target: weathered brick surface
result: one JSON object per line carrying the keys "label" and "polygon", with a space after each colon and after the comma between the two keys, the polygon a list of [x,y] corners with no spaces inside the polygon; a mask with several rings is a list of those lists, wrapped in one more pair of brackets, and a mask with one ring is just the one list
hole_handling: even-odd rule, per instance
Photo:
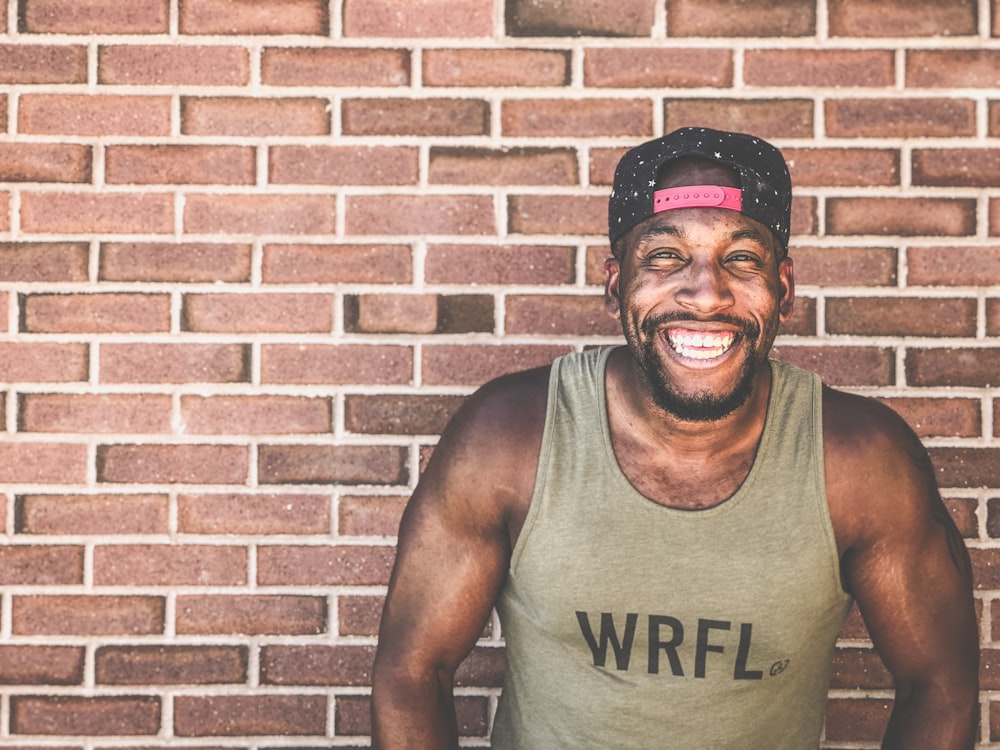
{"label": "weathered brick surface", "polygon": [[[899,411],[931,451],[948,509],[973,554],[983,648],[984,721],[977,748],[1000,748],[1000,459],[1000,294],[1000,148],[999,4],[994,0],[742,0],[134,0],[8,0],[0,18],[0,346],[0,587],[1,745],[65,750],[126,744],[254,747],[368,745],[371,659],[403,507],[448,420],[477,385],[504,373],[546,364],[565,352],[621,341],[620,326],[603,312],[606,200],[618,157],[639,140],[685,124],[726,127],[767,136],[785,151],[795,186],[791,247],[799,296],[774,353],[817,372],[831,385],[860,390]],[[878,746],[892,688],[855,608],[836,651],[824,750]],[[458,731],[474,745],[485,746],[502,674],[501,634],[485,628],[480,646],[459,670]]]}

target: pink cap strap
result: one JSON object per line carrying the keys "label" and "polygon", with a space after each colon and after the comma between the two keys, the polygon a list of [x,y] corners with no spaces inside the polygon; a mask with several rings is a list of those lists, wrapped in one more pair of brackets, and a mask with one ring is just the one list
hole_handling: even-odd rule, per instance
{"label": "pink cap strap", "polygon": [[653,195],[653,213],[674,209],[697,207],[714,207],[725,208],[738,211],[742,210],[742,190],[738,188],[725,187],[710,185],[700,185],[671,188],[656,191]]}

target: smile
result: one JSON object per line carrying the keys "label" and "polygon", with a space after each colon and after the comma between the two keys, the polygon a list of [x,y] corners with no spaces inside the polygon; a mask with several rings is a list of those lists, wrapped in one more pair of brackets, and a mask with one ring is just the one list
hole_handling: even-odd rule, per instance
{"label": "smile", "polygon": [[691,359],[708,360],[720,357],[730,349],[736,339],[736,333],[731,331],[717,332],[712,332],[677,329],[668,329],[666,337],[670,345],[680,356]]}

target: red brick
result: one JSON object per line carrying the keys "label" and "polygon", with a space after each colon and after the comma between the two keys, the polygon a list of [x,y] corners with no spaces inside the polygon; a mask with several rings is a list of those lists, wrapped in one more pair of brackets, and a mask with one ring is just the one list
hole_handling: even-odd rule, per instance
{"label": "red brick", "polygon": [[780,344],[774,347],[773,352],[778,359],[786,360],[803,368],[818,373],[825,383],[834,386],[887,386],[895,383],[895,362],[892,350],[871,346],[834,346],[816,347],[796,346]]}
{"label": "red brick", "polygon": [[100,47],[98,54],[98,81],[102,84],[180,86],[244,86],[249,82],[250,66],[247,50],[239,47],[176,45],[113,45]]}
{"label": "red brick", "polygon": [[286,383],[335,385],[354,384],[387,385],[392,384],[399,385],[411,383],[413,375],[413,351],[411,347],[391,345],[298,345],[264,344],[261,351],[261,382],[266,383]]}
{"label": "red brick", "polygon": [[881,738],[888,720],[891,709],[892,701],[870,698],[835,698],[828,702],[826,712],[826,727],[825,734],[827,741],[864,742],[878,742]]}
{"label": "red brick", "polygon": [[747,50],[744,62],[744,82],[751,86],[765,86],[862,87],[892,87],[895,82],[895,56],[893,50],[844,50],[791,49],[787,50]]}
{"label": "red brick", "polygon": [[406,482],[408,477],[407,452],[401,446],[341,445],[263,445],[259,447],[258,470],[260,484],[401,484]]}
{"label": "red brick", "polygon": [[575,278],[574,247],[524,245],[458,245],[442,244],[428,246],[426,250],[424,272],[426,282],[438,284],[528,285],[533,284],[542,285],[571,284]]}
{"label": "red brick", "polygon": [[912,88],[931,88],[936,87],[949,89],[978,87],[985,88],[997,88],[1000,84],[1000,52],[985,49],[965,50],[960,49],[938,50],[912,49],[906,53],[906,86]]}
{"label": "red brick", "polygon": [[18,119],[18,132],[38,135],[123,136],[167,136],[170,132],[170,98],[166,96],[136,96],[101,94],[25,94],[19,98]]}
{"label": "red brick", "polygon": [[505,329],[508,334],[590,335],[600,335],[613,336],[621,333],[621,324],[607,314],[603,305],[603,297],[560,295],[509,295],[506,299]]}
{"label": "red brick", "polygon": [[163,234],[173,231],[173,202],[171,196],[160,194],[93,193],[23,193],[21,199],[21,226],[24,231],[34,233],[80,233],[109,234],[122,233]]}
{"label": "red brick", "polygon": [[185,396],[181,397],[181,418],[186,434],[246,435],[273,434],[330,433],[332,429],[332,406],[329,398],[314,398],[274,395],[232,396]]}
{"label": "red brick", "polygon": [[147,394],[25,394],[19,406],[20,423],[18,431],[27,432],[80,433],[168,433],[171,428],[171,399],[169,395]]}
{"label": "red brick", "polygon": [[360,86],[381,87],[408,86],[410,82],[411,51],[404,49],[325,48],[275,48],[264,48],[261,59],[261,77],[264,84],[279,86]]}
{"label": "red brick", "polygon": [[910,285],[938,286],[942,285],[967,286],[993,286],[1000,285],[1000,247],[986,247],[978,245],[974,247],[911,247],[907,249],[907,280]]}
{"label": "red brick", "polygon": [[101,346],[100,359],[100,382],[105,383],[214,383],[247,382],[250,352],[243,344],[153,344],[105,344]]}
{"label": "red brick", "polygon": [[394,548],[387,546],[356,546],[352,545],[330,546],[289,546],[263,545],[258,548],[258,585],[314,585],[327,586],[350,585],[387,585],[394,559]]}
{"label": "red brick", "polygon": [[[988,498],[987,505],[987,512],[986,527],[987,533],[990,538],[995,538],[1000,537],[1000,498]],[[994,605],[994,632],[998,624],[998,616],[1000,613]],[[996,641],[996,631],[993,638]]]}
{"label": "red brick", "polygon": [[563,137],[652,136],[652,109],[650,100],[597,98],[579,99],[533,99],[510,99],[503,102],[501,112],[502,134],[507,137],[536,137],[559,136]]}
{"label": "red brick", "polygon": [[897,255],[895,249],[881,248],[794,247],[790,254],[794,261],[796,284],[800,286],[894,286],[897,281]]}
{"label": "red brick", "polygon": [[583,71],[585,84],[592,87],[625,88],[719,88],[733,86],[733,51],[713,48],[699,49],[693,48],[673,49],[658,47],[630,48],[595,48],[585,50]]}
{"label": "red brick", "polygon": [[179,445],[138,444],[134,445],[98,445],[97,458],[98,481],[128,483],[183,483],[240,484],[246,481],[248,470],[247,447],[235,445]]}
{"label": "red brick", "polygon": [[326,36],[330,30],[326,3],[321,0],[185,0],[180,7],[180,29],[182,34],[232,34],[255,35],[294,34]]}
{"label": "red brick", "polygon": [[977,0],[829,0],[828,9],[831,36],[886,37],[927,36],[932,37],[976,34],[977,30]]}
{"label": "red brick", "polygon": [[524,49],[424,49],[422,57],[422,79],[425,86],[469,86],[494,88],[498,87],[565,86],[570,83],[570,52],[562,50]]}
{"label": "red brick", "polygon": [[315,735],[321,737],[325,735],[327,699],[325,695],[276,695],[257,694],[253,695],[178,696],[174,699],[174,734],[179,737],[208,736],[284,735],[289,736]]}
{"label": "red brick", "polygon": [[17,382],[69,382],[86,380],[88,373],[88,349],[86,345],[73,343],[21,342],[0,342],[0,380],[10,383]]}
{"label": "red brick", "polygon": [[193,146],[177,145],[133,146],[109,146],[105,153],[105,169],[106,179],[109,184],[206,184],[249,185],[254,184],[256,174],[255,153],[252,148],[233,146]]}
{"label": "red brick", "polygon": [[12,633],[20,635],[56,635],[131,636],[163,634],[165,601],[162,597],[142,596],[73,595],[69,596],[14,596],[12,606]]}
{"label": "red brick", "polygon": [[184,330],[206,332],[278,332],[282,333],[303,332],[323,333],[331,331],[333,324],[333,295],[315,294],[264,294],[242,293],[238,294],[189,294],[184,296],[182,317]]}
{"label": "red brick", "polygon": [[891,186],[900,185],[900,159],[898,149],[850,148],[787,148],[782,150],[787,162],[793,185],[797,187],[810,186],[857,186],[862,187]]}
{"label": "red brick", "polygon": [[390,147],[319,146],[277,145],[270,148],[268,173],[270,184],[355,185],[416,185],[418,181],[418,151],[414,148]]}
{"label": "red brick", "polygon": [[1000,370],[1000,349],[986,348],[921,348],[911,347],[907,351],[905,364],[908,384],[916,386],[930,386],[945,387],[960,386],[984,388],[994,386],[999,382],[997,374]]}
{"label": "red brick", "polygon": [[161,707],[159,698],[152,696],[77,697],[73,696],[13,696],[11,700],[10,725],[13,734],[42,735],[119,736],[156,735],[160,729]]}
{"label": "red brick", "polygon": [[360,195],[347,197],[345,212],[346,232],[352,235],[391,235],[412,236],[415,227],[419,227],[420,234],[469,235],[491,235],[496,232],[493,197],[486,195]]}
{"label": "red brick", "polygon": [[371,685],[371,673],[375,647],[370,645],[352,646],[332,646],[316,645],[300,646],[266,645],[261,648],[261,683],[267,685],[344,686],[354,687]]}
{"label": "red brick", "polygon": [[251,245],[244,244],[112,242],[101,244],[99,275],[100,281],[185,282],[244,282],[250,280],[251,258]]}
{"label": "red brick", "polygon": [[812,36],[816,30],[816,5],[809,0],[771,0],[767,2],[742,4],[737,10],[724,0],[667,0],[667,31],[669,37],[702,36],[739,37]]}
{"label": "red brick", "polygon": [[210,586],[239,585],[247,582],[247,549],[241,546],[209,545],[122,544],[118,545],[98,545],[94,551],[94,581],[96,585],[155,586],[199,585]]}
{"label": "red brick", "polygon": [[66,585],[83,583],[83,547],[56,545],[0,545],[0,585]]}
{"label": "red brick", "polygon": [[431,147],[428,180],[431,184],[482,185],[576,185],[578,180],[578,169],[575,152],[569,149],[534,149],[526,148],[488,149]]}
{"label": "red brick", "polygon": [[169,501],[166,495],[146,494],[127,495],[121,494],[82,495],[29,495],[17,498],[16,513],[16,525],[18,534],[63,535],[166,534],[169,530]]}
{"label": "red brick", "polygon": [[431,333],[437,330],[438,316],[438,296],[430,294],[368,294],[364,295],[353,295],[345,299],[345,308],[351,312],[345,314],[345,326],[347,330],[370,333]]}
{"label": "red brick", "polygon": [[0,179],[6,182],[84,183],[91,181],[92,161],[92,149],[87,146],[70,144],[18,143],[2,143],[0,147]]}
{"label": "red brick", "polygon": [[491,333],[495,331],[495,301],[493,295],[481,294],[457,294],[453,295],[439,295],[438,300],[438,316],[436,332],[444,334],[483,332]]}
{"label": "red brick", "polygon": [[607,231],[607,196],[547,195],[513,195],[508,198],[508,230],[515,234],[534,234],[571,235],[578,234],[605,235]]}
{"label": "red brick", "polygon": [[177,603],[177,632],[182,634],[217,635],[313,635],[326,632],[328,615],[325,597],[317,596],[267,595],[201,596],[179,595]]}
{"label": "red brick", "polygon": [[181,131],[186,135],[267,136],[297,136],[326,135],[330,133],[330,117],[327,111],[327,101],[319,98],[266,98],[216,97],[209,98],[183,97],[181,103]]}
{"label": "red brick", "polygon": [[20,5],[20,31],[31,33],[102,34],[144,34],[167,33],[169,24],[169,0],[135,0],[124,5],[116,0],[90,0],[81,3],[76,0],[24,0]]}
{"label": "red brick", "polygon": [[2,44],[0,48],[0,83],[27,84],[68,83],[85,83],[87,79],[87,49],[82,45],[60,45]]}
{"label": "red brick", "polygon": [[986,329],[987,335],[992,336],[1000,335],[1000,300],[993,298],[986,300]]}
{"label": "red brick", "polygon": [[954,337],[975,336],[977,300],[970,298],[905,298],[883,297],[856,297],[852,298],[828,298],[826,302],[826,328],[829,333],[865,336],[950,336]]}
{"label": "red brick", "polygon": [[226,494],[180,494],[177,499],[178,530],[183,533],[196,534],[272,535],[287,534],[325,534],[331,529],[330,500],[323,495],[283,494],[264,494],[260,495],[230,493]]}
{"label": "red brick", "polygon": [[478,385],[503,374],[548,364],[557,357],[570,352],[574,347],[554,345],[477,345],[428,344],[423,347],[422,377],[426,384],[443,385]]}
{"label": "red brick", "polygon": [[292,245],[284,244],[271,244],[264,247],[262,263],[263,280],[268,283],[405,283],[412,281],[412,256],[410,247],[406,245],[352,244],[347,245],[311,244]]}
{"label": "red brick", "polygon": [[184,227],[186,232],[198,234],[254,235],[291,234],[332,234],[335,230],[335,200],[333,196],[283,195],[199,195],[188,195],[184,210]]}
{"label": "red brick", "polygon": [[31,333],[113,333],[166,332],[170,330],[170,299],[168,295],[115,293],[102,294],[37,294],[25,296],[22,300],[22,330]]}
{"label": "red brick", "polygon": [[337,608],[339,624],[339,634],[346,635],[372,636],[377,635],[385,598],[377,595],[341,595],[337,601]]}
{"label": "red brick", "polygon": [[975,498],[944,498],[945,505],[957,528],[965,539],[977,539],[979,535],[978,502]]}
{"label": "red brick", "polygon": [[85,243],[13,243],[0,243],[0,281],[7,282],[81,282],[88,280],[89,248]]}
{"label": "red brick", "polygon": [[411,0],[404,4],[388,0],[345,0],[343,12],[345,37],[387,37],[394,40],[403,37],[439,37],[446,29],[448,37],[488,37],[494,35],[493,16],[493,3],[489,0]]}
{"label": "red brick", "polygon": [[1000,449],[990,448],[931,448],[930,453],[936,470],[939,486],[944,487],[1000,487]]}
{"label": "red brick", "polygon": [[97,685],[140,685],[226,684],[245,682],[247,677],[247,648],[243,646],[178,646],[155,645],[151,646],[105,646],[97,649],[95,655],[95,671]]}
{"label": "red brick", "polygon": [[83,444],[59,443],[10,442],[0,444],[0,483],[17,484],[81,484],[86,481],[87,471],[87,447]]}
{"label": "red brick", "polygon": [[343,133],[349,135],[469,136],[474,135],[487,135],[489,131],[490,108],[487,101],[476,99],[439,98],[411,99],[374,98],[370,99],[345,99],[342,104]]}
{"label": "red brick", "polygon": [[504,667],[504,658],[502,649],[495,647],[480,647],[474,649],[461,664],[456,672],[455,679],[455,684],[459,686],[470,686],[501,687],[503,683]]}
{"label": "red brick", "polygon": [[795,300],[791,318],[787,321],[780,324],[779,335],[786,336],[813,336],[817,335],[818,323],[816,305],[816,300],[811,298],[800,295]]}
{"label": "red brick", "polygon": [[915,149],[913,153],[912,181],[914,185],[922,185],[960,187],[989,187],[995,185],[1000,178],[1000,149]]}
{"label": "red brick", "polygon": [[85,653],[83,647],[35,646],[4,645],[0,647],[0,684],[9,685],[81,685],[83,681]]}
{"label": "red brick", "polygon": [[903,138],[971,136],[975,134],[975,104],[972,100],[961,98],[922,98],[902,99],[883,97],[856,99],[830,99],[825,102],[826,133],[832,137],[888,137]]}
{"label": "red brick", "polygon": [[459,395],[347,395],[344,405],[344,415],[345,427],[349,432],[410,435],[418,434],[439,435],[466,397]]}
{"label": "red brick", "polygon": [[768,139],[791,138],[814,138],[814,102],[807,99],[742,99],[738,100],[718,99],[667,99],[664,105],[664,130],[668,132],[684,126],[700,126],[707,122],[712,123],[715,128],[751,133]]}
{"label": "red brick", "polygon": [[969,398],[941,398],[900,397],[878,399],[899,413],[921,437],[949,436],[974,437],[981,435],[981,418],[979,401]]}
{"label": "red brick", "polygon": [[[373,536],[396,537],[403,511],[407,501],[406,497],[392,496],[383,497],[367,496],[341,496],[338,507],[338,530],[341,535],[354,536]],[[341,628],[343,629],[343,614],[341,614]]]}
{"label": "red brick", "polygon": [[[976,590],[986,590],[1000,588],[1000,552],[995,548],[981,548],[971,547],[969,552],[972,563],[974,586]],[[994,605],[997,601],[993,599]]]}
{"label": "red brick", "polygon": [[976,203],[974,199],[922,198],[896,198],[861,197],[855,198],[828,198],[826,212],[827,230],[830,234],[837,235],[957,236],[974,235],[976,230]]}
{"label": "red brick", "polygon": [[993,198],[991,198],[989,204],[989,232],[991,236],[995,236],[1000,235],[1000,201]]}
{"label": "red brick", "polygon": [[649,36],[653,23],[653,9],[651,3],[640,0],[594,0],[584,3],[566,3],[559,0],[510,0],[506,4],[506,32],[513,36]]}

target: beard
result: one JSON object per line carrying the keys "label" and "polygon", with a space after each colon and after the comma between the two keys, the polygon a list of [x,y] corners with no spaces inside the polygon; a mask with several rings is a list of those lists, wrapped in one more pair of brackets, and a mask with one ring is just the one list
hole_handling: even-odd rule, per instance
{"label": "beard", "polygon": [[641,326],[643,336],[625,335],[649,387],[654,403],[665,412],[685,421],[708,422],[721,420],[742,406],[752,394],[756,374],[767,359],[766,350],[758,346],[762,332],[760,325],[753,321],[727,316],[716,317],[712,320],[737,326],[740,332],[734,346],[740,344],[749,352],[731,389],[723,393],[714,393],[707,390],[693,393],[681,393],[673,387],[657,351],[658,331],[667,323],[698,320],[690,316],[674,313],[646,319]]}

